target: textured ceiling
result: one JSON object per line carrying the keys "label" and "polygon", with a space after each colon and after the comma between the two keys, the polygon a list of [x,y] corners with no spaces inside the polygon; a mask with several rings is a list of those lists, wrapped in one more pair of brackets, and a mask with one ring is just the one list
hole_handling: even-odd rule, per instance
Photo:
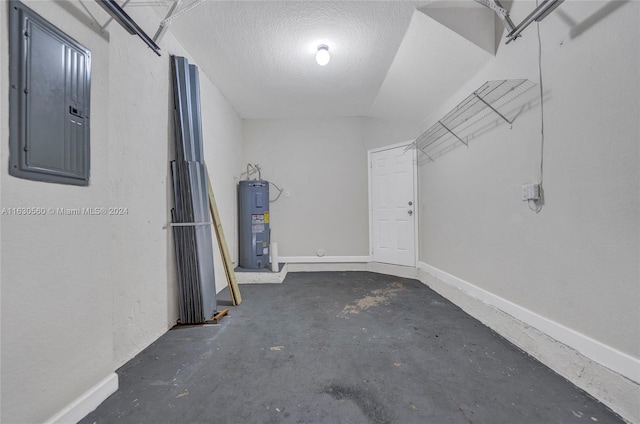
{"label": "textured ceiling", "polygon": [[[418,3],[406,1],[207,1],[174,21],[170,29],[182,41],[197,62],[244,118],[284,118],[330,116],[363,116],[367,114],[378,92]],[[318,66],[314,60],[318,44],[328,44],[331,55],[331,62],[325,67]]]}
{"label": "textured ceiling", "polygon": [[[494,13],[471,0],[424,1],[230,1],[208,0],[174,20],[170,28],[188,50],[202,70],[207,74],[243,118],[256,119],[343,116],[367,116],[398,120],[422,121],[490,58],[494,45]],[[314,61],[318,44],[328,44],[331,55],[331,62],[323,68]],[[167,7],[156,12],[164,16]]]}

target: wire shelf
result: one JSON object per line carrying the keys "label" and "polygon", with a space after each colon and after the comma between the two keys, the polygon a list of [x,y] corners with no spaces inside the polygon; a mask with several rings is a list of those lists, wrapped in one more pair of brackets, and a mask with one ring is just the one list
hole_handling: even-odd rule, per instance
{"label": "wire shelf", "polygon": [[510,121],[496,109],[536,85],[527,79],[513,79],[511,80],[503,80],[487,81],[478,89],[468,96],[436,123],[418,137],[408,148],[417,148],[430,159],[427,149],[443,137],[447,135],[451,135],[464,144],[468,144],[453,131],[464,123],[486,110],[493,111],[508,123],[512,124],[514,120]]}

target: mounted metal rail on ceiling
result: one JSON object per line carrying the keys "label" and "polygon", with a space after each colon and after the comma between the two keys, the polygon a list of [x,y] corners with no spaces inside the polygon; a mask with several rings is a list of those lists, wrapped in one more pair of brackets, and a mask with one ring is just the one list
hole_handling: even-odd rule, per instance
{"label": "mounted metal rail on ceiling", "polygon": [[[183,14],[193,9],[207,0],[196,0],[182,8],[183,0],[173,0],[172,4],[165,18],[161,21],[157,30],[153,38],[146,34],[134,20],[124,11],[124,7],[132,0],[125,0],[121,6],[114,0],[95,0],[99,5],[103,7],[111,17],[105,24],[100,27],[104,30],[113,20],[115,20],[132,35],[137,35],[160,57],[160,48],[158,44],[170,26],[171,22]],[[140,6],[156,6],[167,2],[153,1],[144,2],[139,1],[135,2],[131,2],[131,5]]]}
{"label": "mounted metal rail on ceiling", "polygon": [[153,38],[154,41],[159,43],[161,39],[164,35],[168,29],[172,21],[179,17],[181,15],[193,9],[206,1],[207,0],[195,0],[190,4],[182,8],[181,7],[184,0],[174,0],[173,4],[165,17],[160,23],[159,27],[155,34]]}
{"label": "mounted metal rail on ceiling", "polygon": [[[118,4],[115,0],[96,0],[97,3],[104,8],[106,12],[110,14],[114,20],[115,20],[126,30],[133,35],[137,35],[159,56],[161,56],[160,52],[160,48],[139,26]],[[109,21],[104,26],[111,22]]]}
{"label": "mounted metal rail on ceiling", "polygon": [[511,20],[508,12],[502,5],[499,0],[474,0],[477,2],[489,8],[494,11],[502,22],[508,32],[506,44],[507,44],[519,37],[522,31],[532,23],[541,21],[545,18],[565,0],[543,0],[519,25],[515,26]]}

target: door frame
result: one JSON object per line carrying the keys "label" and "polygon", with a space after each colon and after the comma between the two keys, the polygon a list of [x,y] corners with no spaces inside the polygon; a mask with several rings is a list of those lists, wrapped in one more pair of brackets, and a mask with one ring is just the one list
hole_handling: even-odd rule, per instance
{"label": "door frame", "polygon": [[[372,155],[376,153],[401,147],[406,147],[413,143],[413,140],[410,140],[382,147],[371,149],[367,151],[368,171],[368,198],[369,220],[369,254],[371,258],[371,262],[375,262],[373,252],[373,228],[372,175]],[[410,149],[412,157],[411,158],[413,164],[412,171],[413,177],[414,215],[414,267],[417,267],[419,257],[419,210],[418,185],[417,152],[415,148]]]}

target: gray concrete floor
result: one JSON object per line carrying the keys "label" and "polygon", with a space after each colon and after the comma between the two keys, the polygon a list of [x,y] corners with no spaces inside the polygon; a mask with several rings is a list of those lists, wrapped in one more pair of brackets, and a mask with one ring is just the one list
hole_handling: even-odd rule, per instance
{"label": "gray concrete floor", "polygon": [[[240,286],[243,302],[217,325],[174,328],[118,370],[120,389],[80,423],[375,423],[462,423],[624,423],[621,419],[604,406],[508,342],[418,281],[364,272],[319,272],[315,273],[290,273],[283,284]],[[227,307],[229,297],[226,291],[219,295],[219,310]]]}

